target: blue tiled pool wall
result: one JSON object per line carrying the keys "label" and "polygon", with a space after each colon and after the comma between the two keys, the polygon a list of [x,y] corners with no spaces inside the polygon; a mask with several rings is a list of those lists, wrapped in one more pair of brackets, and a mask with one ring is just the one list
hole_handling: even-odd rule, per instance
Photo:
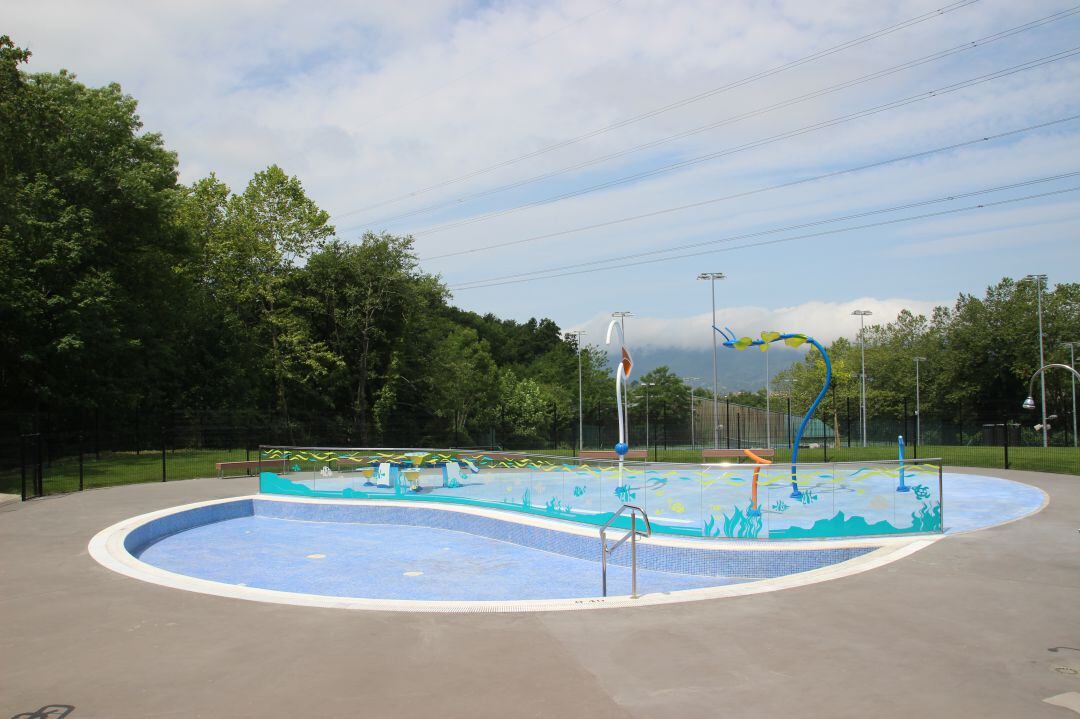
{"label": "blue tiled pool wall", "polygon": [[137,557],[146,547],[163,538],[195,527],[236,518],[252,516],[254,512],[252,499],[244,499],[225,503],[218,503],[186,510],[164,516],[146,523],[134,529],[125,537],[124,546],[129,553]]}
{"label": "blue tiled pool wall", "polygon": [[[255,513],[260,516],[297,520],[406,525],[459,531],[581,559],[599,561],[599,539],[487,517],[429,508],[361,505],[327,505],[255,500]],[[772,577],[816,568],[860,556],[873,549],[864,547],[797,550],[745,550],[672,547],[638,544],[639,567],[660,571],[711,576]],[[625,543],[610,556],[613,563],[628,566],[630,561],[630,543]],[[614,543],[623,533],[616,531],[609,534],[609,542]]]}
{"label": "blue tiled pool wall", "polygon": [[[323,504],[244,499],[187,510],[152,521],[129,534],[125,546],[136,555],[158,540],[185,530],[215,522],[251,515],[282,520],[411,526],[457,531],[575,558],[599,562],[599,537],[589,537],[464,513],[423,507]],[[792,550],[754,550],[660,546],[641,543],[638,547],[638,566],[643,569],[681,574],[755,579],[775,577],[814,569],[851,559],[872,551],[873,547],[859,547]],[[609,561],[615,565],[629,566],[631,549],[626,542],[612,554]],[[608,541],[616,541],[621,533],[615,531]]]}
{"label": "blue tiled pool wall", "polygon": [[[943,528],[938,465],[908,464],[901,469],[894,463],[869,463],[864,466],[820,465],[798,468],[798,497],[794,497],[788,465],[760,469],[757,507],[750,504],[754,465],[728,466],[628,465],[620,472],[616,464],[580,463],[572,459],[559,463],[551,458],[517,458],[495,455],[485,462],[484,455],[429,452],[406,455],[291,451],[285,471],[260,473],[260,491],[268,494],[338,498],[394,498],[485,506],[600,525],[625,502],[644,506],[657,533],[689,536],[792,539],[941,532]],[[361,475],[362,467],[370,473],[381,463],[391,470],[381,478]],[[285,458],[285,452],[264,457]],[[628,526],[625,516],[619,526]]]}

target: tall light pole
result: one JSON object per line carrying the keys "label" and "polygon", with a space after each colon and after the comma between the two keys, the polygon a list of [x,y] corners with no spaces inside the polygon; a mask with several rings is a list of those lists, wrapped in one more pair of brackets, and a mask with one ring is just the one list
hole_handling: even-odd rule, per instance
{"label": "tall light pole", "polygon": [[[1072,385],[1072,410],[1073,432],[1073,441],[1074,447],[1078,447],[1077,440],[1077,416],[1076,409],[1077,403],[1076,376],[1071,377]],[[1075,348],[1080,342],[1065,342],[1061,345],[1070,348],[1070,365],[1075,371]]]}
{"label": "tall light pole", "polygon": [[768,345],[765,345],[766,351],[764,352],[765,358],[765,381],[766,403],[766,416],[765,420],[766,428],[766,448],[771,448],[771,414],[770,391],[770,378]]}
{"label": "tall light pole", "polygon": [[717,361],[716,318],[715,283],[716,279],[726,279],[723,272],[703,272],[698,275],[698,280],[709,280],[711,284],[712,306],[712,322],[710,328],[712,339],[713,406],[712,422],[713,426],[713,448],[719,448],[718,398]]}
{"label": "tall light pole", "polygon": [[582,363],[582,352],[581,339],[587,332],[583,330],[565,332],[565,337],[574,337],[576,342],[577,348],[578,377],[579,381],[579,401],[578,405],[579,413],[579,441],[578,448],[579,454],[583,449],[583,386]]}
{"label": "tall light pole", "polygon": [[862,441],[862,447],[867,447],[866,391],[865,352],[865,317],[874,314],[870,311],[866,310],[854,310],[851,315],[860,317],[860,341],[861,363],[861,387],[860,418]]}
{"label": "tall light pole", "polygon": [[[1043,326],[1041,300],[1043,284],[1048,276],[1044,274],[1029,274],[1023,279],[1036,281],[1037,285],[1037,309],[1039,336],[1039,367],[1045,367],[1044,352]],[[1041,405],[1041,424],[1043,436],[1043,444],[1044,448],[1048,447],[1048,431],[1046,413],[1045,377],[1040,373]]]}
{"label": "tall light pole", "polygon": [[920,362],[927,361],[926,357],[917,356],[913,358],[915,363],[916,383],[916,406],[915,410],[916,428],[916,446],[921,446],[921,416],[920,393]]}
{"label": "tall light pole", "polygon": [[695,445],[695,412],[694,391],[695,389],[694,382],[701,380],[697,377],[688,377],[683,379],[689,383],[690,389],[690,422],[691,444],[691,450]]}

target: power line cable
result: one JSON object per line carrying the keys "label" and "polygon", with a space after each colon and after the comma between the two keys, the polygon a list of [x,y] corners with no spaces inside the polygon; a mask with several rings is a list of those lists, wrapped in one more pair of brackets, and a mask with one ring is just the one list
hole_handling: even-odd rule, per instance
{"label": "power line cable", "polygon": [[[1080,46],[971,79],[816,123],[733,147],[661,166],[653,169],[617,178],[576,190],[562,193],[527,203],[427,228],[411,234],[415,237],[424,237],[455,228],[477,223],[522,210],[552,204],[631,182],[663,174],[675,170],[682,169],[780,141],[915,103],[948,94],[980,84],[1036,68],[1080,54]],[[429,260],[467,253],[466,250],[423,258]]]}
{"label": "power line cable", "polygon": [[[603,266],[543,276],[522,278],[484,284],[452,286],[450,290],[463,290],[476,289],[584,274],[700,256],[709,254],[771,245],[798,240],[837,234],[950,215],[959,213],[1059,195],[1080,190],[1079,185],[1071,187],[1042,193],[992,202],[981,203],[964,207],[887,220],[844,228],[839,228],[789,237],[766,240],[729,247],[701,251],[672,256]],[[1000,191],[1000,187],[979,192],[965,193],[962,197]],[[962,196],[956,195],[935,201],[947,201]],[[1021,184],[1030,184],[1040,181],[1036,180]],[[1068,173],[1075,176],[1079,173]]]}
{"label": "power line cable", "polygon": [[528,237],[485,247],[471,249],[427,259],[475,253],[491,249],[516,245],[588,231],[701,207],[733,199],[738,199],[758,194],[885,166],[909,160],[928,157],[940,153],[989,142],[1080,119],[1078,114],[1029,126],[939,147],[822,174],[699,201],[625,217]]}
{"label": "power line cable", "polygon": [[716,240],[707,240],[666,248],[630,254],[623,254],[616,258],[608,258],[537,270],[461,283],[457,287],[562,271],[589,266],[602,265],[613,261],[661,255],[708,245],[803,229],[820,225],[845,221],[959,199],[970,196],[1035,184],[1069,178],[1080,173],[1071,172],[983,190],[967,194],[955,195],[863,212],[742,234]]}
{"label": "power line cable", "polygon": [[933,11],[928,12],[789,62],[670,103],[646,112],[620,120],[585,133],[538,149],[402,195],[335,215],[335,220],[423,194],[439,188],[481,175],[582,141],[659,115],[803,65],[939,17],[976,3],[980,0],[958,0]]}
{"label": "power line cable", "polygon": [[541,275],[590,266],[602,265],[614,261],[660,255],[698,247],[802,229],[892,212],[954,200],[976,195],[1069,178],[1080,173],[1071,172],[969,193],[927,200],[821,220],[727,237],[716,240],[707,240],[661,249],[578,263],[568,265],[461,283],[455,287],[463,288],[467,285],[480,285],[491,282],[536,275]]}
{"label": "power line cable", "polygon": [[1059,21],[1080,13],[1079,5],[1042,18],[897,65],[772,104],[618,151],[519,180],[382,218],[369,224],[378,226],[486,197],[579,170],[696,135],[701,133],[844,90],[983,46]]}

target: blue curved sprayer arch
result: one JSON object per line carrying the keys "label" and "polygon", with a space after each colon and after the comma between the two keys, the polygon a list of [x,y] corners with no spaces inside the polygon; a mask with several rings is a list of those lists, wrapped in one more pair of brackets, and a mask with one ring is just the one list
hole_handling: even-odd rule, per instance
{"label": "blue curved sprayer arch", "polygon": [[792,449],[791,472],[792,493],[790,497],[794,499],[802,499],[802,493],[798,487],[797,469],[798,455],[802,437],[809,422],[825,395],[831,383],[832,375],[831,359],[823,346],[811,336],[795,333],[761,332],[761,339],[752,339],[748,337],[736,338],[730,328],[720,329],[714,325],[713,329],[724,337],[723,346],[741,351],[749,347],[758,347],[765,351],[771,343],[781,341],[793,348],[808,342],[819,351],[824,359],[826,371],[825,383],[804,416],[797,430]]}

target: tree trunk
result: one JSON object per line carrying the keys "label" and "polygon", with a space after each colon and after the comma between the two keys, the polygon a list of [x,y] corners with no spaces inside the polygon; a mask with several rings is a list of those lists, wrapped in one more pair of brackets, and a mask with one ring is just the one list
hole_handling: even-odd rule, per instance
{"label": "tree trunk", "polygon": [[362,336],[362,347],[356,395],[354,405],[354,420],[358,430],[361,446],[370,447],[370,428],[367,420],[368,408],[366,383],[367,385],[368,361],[370,344],[369,335],[365,332]]}
{"label": "tree trunk", "polygon": [[285,422],[287,435],[291,444],[295,444],[293,429],[290,422],[282,361],[276,330],[273,320],[274,305],[272,300],[267,302],[266,319],[268,323],[271,335],[272,353],[278,404]]}

